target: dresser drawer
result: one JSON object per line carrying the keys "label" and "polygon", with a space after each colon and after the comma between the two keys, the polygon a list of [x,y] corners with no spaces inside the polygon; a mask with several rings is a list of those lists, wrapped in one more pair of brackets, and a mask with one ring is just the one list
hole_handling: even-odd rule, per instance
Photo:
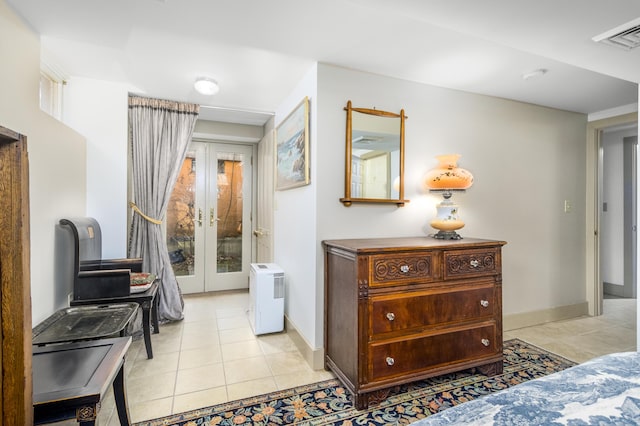
{"label": "dresser drawer", "polygon": [[416,253],[387,255],[374,255],[370,257],[370,269],[371,273],[370,282],[370,286],[384,286],[392,284],[405,284],[408,282],[430,282],[434,280],[435,260],[435,255],[431,252],[420,252]]}
{"label": "dresser drawer", "polygon": [[494,275],[500,271],[500,253],[499,249],[492,248],[488,249],[444,251],[444,279],[448,280],[461,278]]}
{"label": "dresser drawer", "polygon": [[374,339],[379,335],[392,332],[410,331],[435,325],[443,325],[465,321],[476,321],[494,317],[499,308],[495,302],[495,287],[491,282],[481,286],[460,288],[449,291],[437,293],[426,291],[371,297],[369,301],[370,308],[369,325],[369,333]]}
{"label": "dresser drawer", "polygon": [[497,355],[501,349],[501,344],[496,337],[496,325],[486,325],[475,328],[460,330],[448,333],[419,337],[387,343],[369,344],[369,377],[371,381],[380,380],[431,369],[472,360],[476,360]]}

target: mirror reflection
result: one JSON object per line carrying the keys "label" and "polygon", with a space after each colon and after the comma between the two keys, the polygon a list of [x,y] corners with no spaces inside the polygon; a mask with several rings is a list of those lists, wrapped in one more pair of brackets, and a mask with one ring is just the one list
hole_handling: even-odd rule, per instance
{"label": "mirror reflection", "polygon": [[394,203],[400,206],[409,201],[403,199],[404,121],[404,110],[398,114],[374,109],[352,108],[350,100],[346,106],[347,116],[346,153],[345,197],[340,200],[347,206],[354,202],[385,203]]}
{"label": "mirror reflection", "polygon": [[399,163],[400,141],[399,137],[400,119],[395,117],[380,117],[357,112],[352,112],[352,142],[351,159],[352,167],[351,171],[352,197],[359,198],[398,199],[398,188],[393,188],[392,181],[399,177]]}

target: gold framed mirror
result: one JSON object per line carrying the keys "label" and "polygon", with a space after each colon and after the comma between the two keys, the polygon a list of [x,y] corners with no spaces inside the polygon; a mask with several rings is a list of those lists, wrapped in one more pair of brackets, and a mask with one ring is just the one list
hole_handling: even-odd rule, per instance
{"label": "gold framed mirror", "polygon": [[360,108],[353,108],[350,100],[345,108],[347,115],[345,161],[345,196],[339,200],[347,207],[354,203],[380,203],[395,204],[399,207],[410,201],[404,199],[404,130],[406,117],[402,109],[399,114],[374,109]]}

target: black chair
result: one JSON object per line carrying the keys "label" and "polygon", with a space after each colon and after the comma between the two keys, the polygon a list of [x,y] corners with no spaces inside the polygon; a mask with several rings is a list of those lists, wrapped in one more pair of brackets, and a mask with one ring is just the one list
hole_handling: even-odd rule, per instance
{"label": "black chair", "polygon": [[97,299],[105,297],[128,296],[130,292],[131,272],[142,272],[142,258],[102,259],[102,242],[100,226],[95,218],[85,217],[86,218],[61,219],[59,224],[69,227],[73,234],[73,260],[74,266],[73,300]]}
{"label": "black chair", "polygon": [[68,230],[71,234],[71,246],[64,249],[69,251],[73,259],[73,295],[70,306],[116,303],[134,302],[139,304],[143,313],[142,323],[145,342],[148,358],[153,358],[150,334],[150,329],[152,324],[154,334],[159,333],[157,292],[158,288],[158,282],[153,275],[149,274],[150,281],[141,287],[138,282],[132,282],[132,274],[139,275],[142,271],[142,258],[102,259],[102,242],[100,226],[96,219],[90,217],[66,218],[59,221],[61,227]]}

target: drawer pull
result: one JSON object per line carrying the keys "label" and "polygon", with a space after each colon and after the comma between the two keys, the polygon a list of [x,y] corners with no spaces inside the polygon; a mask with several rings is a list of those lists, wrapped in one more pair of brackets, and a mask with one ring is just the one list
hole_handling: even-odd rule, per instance
{"label": "drawer pull", "polygon": [[390,312],[386,314],[386,316],[389,321],[393,321],[395,318],[395,314],[392,312]]}
{"label": "drawer pull", "polygon": [[400,267],[400,271],[403,273],[405,273],[409,272],[409,266],[407,265],[401,265]]}
{"label": "drawer pull", "polygon": [[387,365],[391,366],[394,365],[395,361],[392,357],[387,357],[386,360]]}
{"label": "drawer pull", "polygon": [[491,342],[487,339],[482,339],[481,342],[485,347],[488,347],[490,343]]}
{"label": "drawer pull", "polygon": [[481,300],[481,302],[480,303],[482,307],[487,308],[489,305],[489,301],[485,300]]}
{"label": "drawer pull", "polygon": [[476,268],[480,265],[479,264],[478,260],[474,259],[473,258],[470,262],[470,266],[474,268]]}

